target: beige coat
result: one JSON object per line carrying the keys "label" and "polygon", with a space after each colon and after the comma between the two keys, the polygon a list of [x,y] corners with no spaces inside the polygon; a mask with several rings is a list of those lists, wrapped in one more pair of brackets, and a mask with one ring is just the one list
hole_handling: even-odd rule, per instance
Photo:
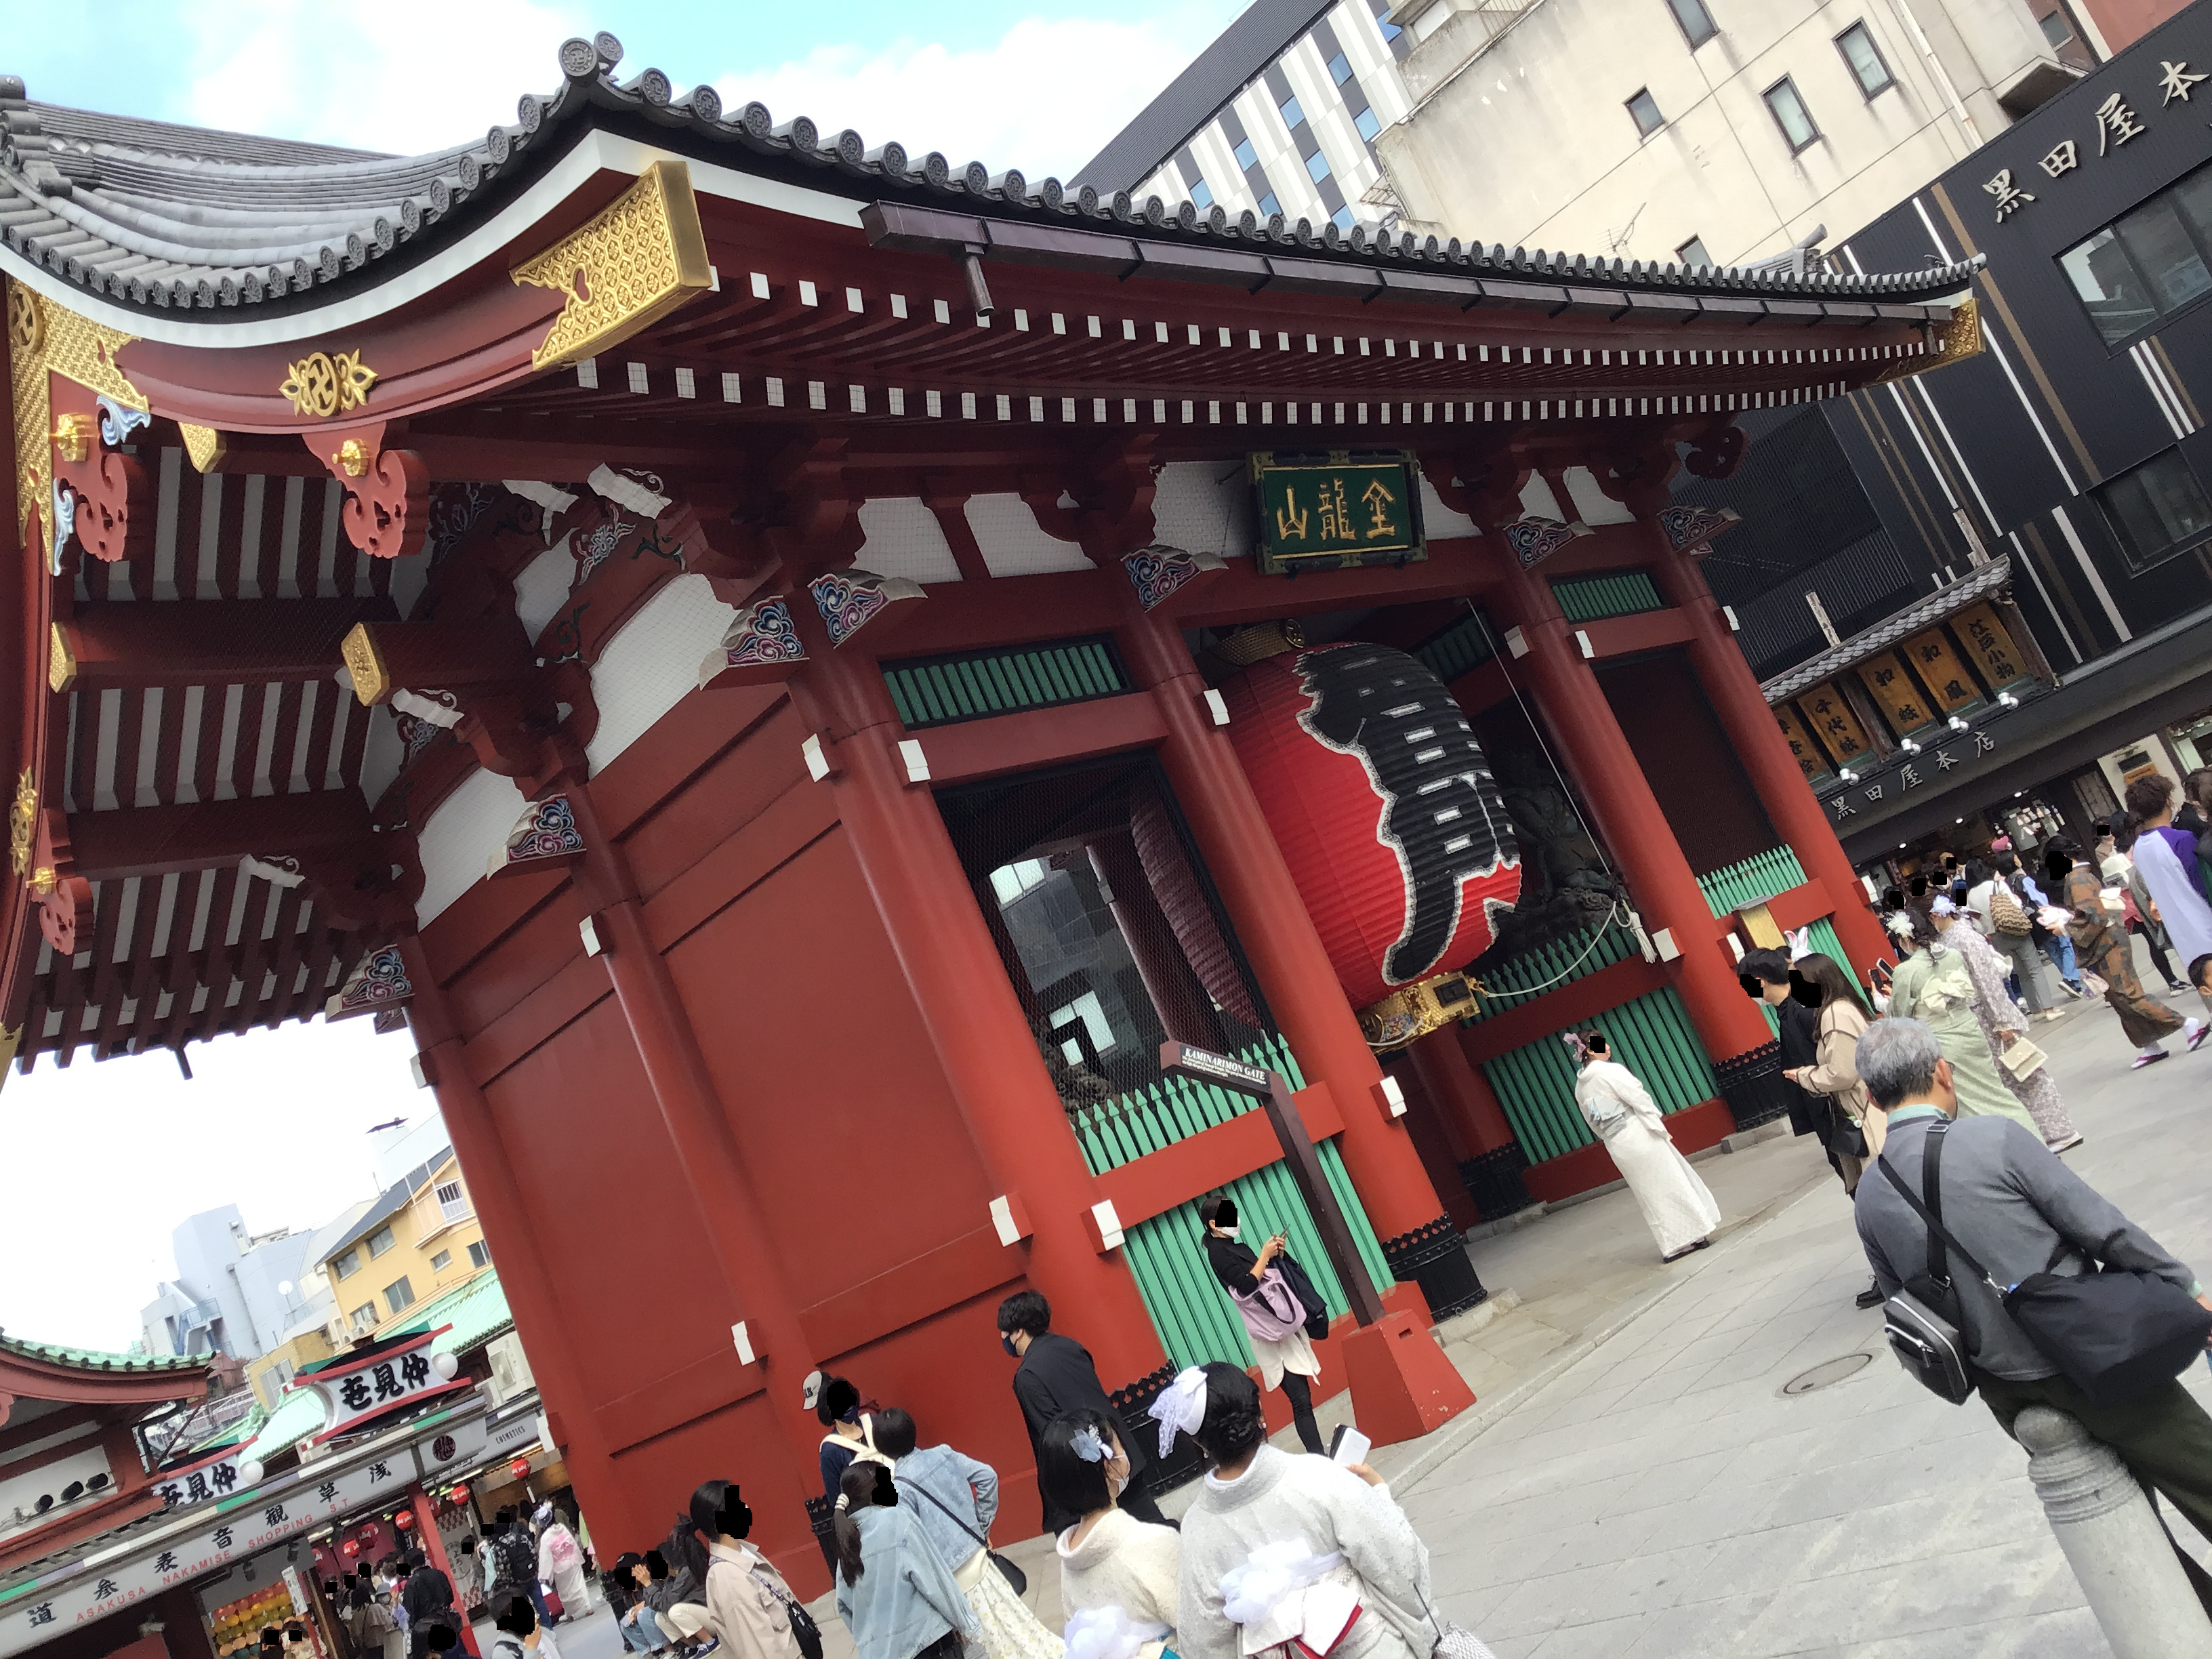
{"label": "beige coat", "polygon": [[1797,1081],[1808,1091],[1832,1097],[1853,1122],[1861,1122],[1871,1101],[1855,1069],[1855,1050],[1871,1022],[1856,1004],[1838,998],[1822,1008],[1818,1027],[1815,1065],[1802,1072]]}
{"label": "beige coat", "polygon": [[760,1582],[765,1577],[789,1594],[780,1575],[749,1542],[732,1548],[718,1541],[709,1546],[709,1568],[705,1594],[712,1627],[732,1659],[800,1659],[800,1651],[784,1603]]}

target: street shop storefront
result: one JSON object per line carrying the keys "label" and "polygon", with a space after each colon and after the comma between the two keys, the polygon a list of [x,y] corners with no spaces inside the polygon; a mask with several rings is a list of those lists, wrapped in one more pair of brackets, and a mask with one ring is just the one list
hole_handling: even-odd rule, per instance
{"label": "street shop storefront", "polygon": [[64,1643],[63,1659],[95,1659],[131,1644],[152,1613],[169,1659],[217,1659],[272,1620],[312,1615],[321,1642],[331,1644],[331,1610],[322,1607],[317,1540],[341,1540],[364,1521],[408,1512],[435,1565],[444,1548],[436,1539],[429,1489],[450,1487],[538,1446],[541,1427],[535,1400],[514,1401],[495,1411],[471,1394],[437,1404],[423,1416],[325,1450],[298,1467],[226,1497],[183,1504],[153,1518],[23,1569],[0,1586],[0,1659]]}

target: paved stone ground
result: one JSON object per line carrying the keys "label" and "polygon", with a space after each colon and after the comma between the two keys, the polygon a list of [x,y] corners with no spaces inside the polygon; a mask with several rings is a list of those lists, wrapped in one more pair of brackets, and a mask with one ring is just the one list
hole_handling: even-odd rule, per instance
{"label": "paved stone ground", "polygon": [[[1695,1657],[1698,1659],[2097,1659],[2109,1651],[2033,1498],[2022,1453],[1978,1401],[1954,1409],[1910,1382],[1882,1347],[1880,1310],[1858,1311],[1851,1299],[1869,1281],[1845,1199],[1812,1140],[1782,1138],[1698,1164],[1725,1216],[1713,1249],[1663,1267],[1626,1193],[1608,1194],[1471,1246],[1486,1285],[1518,1294],[1518,1307],[1445,1328],[1447,1349],[1477,1389],[1479,1407],[1433,1436],[1374,1455],[1431,1548],[1441,1610],[1480,1633],[1503,1659]],[[2212,1120],[2212,1046],[2134,1073],[2116,1018],[2099,1002],[2037,1029],[2086,1141],[2068,1162],[2170,1248],[2212,1277],[2212,1212],[2198,1152]],[[1056,1630],[1063,1614],[1048,1539],[1000,1543],[1030,1573],[1029,1603]],[[618,1659],[617,1633],[604,1613],[560,1632],[563,1659]],[[1812,1367],[1855,1356],[1866,1362],[1844,1381],[1792,1397],[1782,1387]],[[850,1659],[852,1647],[826,1596],[816,1607],[830,1659]],[[1342,1395],[1320,1410],[1324,1429],[1350,1414]],[[2196,1370],[2191,1384],[2212,1404],[2212,1371]],[[2202,1012],[2194,995],[2166,998],[2183,1013]],[[1176,1514],[1194,1494],[1188,1486],[1163,1500]]]}

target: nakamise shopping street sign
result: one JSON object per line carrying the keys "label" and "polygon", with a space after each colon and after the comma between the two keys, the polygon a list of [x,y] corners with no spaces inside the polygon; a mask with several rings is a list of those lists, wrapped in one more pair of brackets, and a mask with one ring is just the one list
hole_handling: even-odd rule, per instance
{"label": "nakamise shopping street sign", "polygon": [[246,1460],[247,1443],[242,1443],[200,1462],[155,1475],[155,1488],[166,1509],[175,1510],[222,1499],[258,1483],[262,1473],[259,1462]]}
{"label": "nakamise shopping street sign", "polygon": [[1257,568],[1265,574],[1401,563],[1425,557],[1415,462],[1401,453],[1336,451],[1304,453],[1263,452],[1253,453],[1249,463],[1262,535]]}

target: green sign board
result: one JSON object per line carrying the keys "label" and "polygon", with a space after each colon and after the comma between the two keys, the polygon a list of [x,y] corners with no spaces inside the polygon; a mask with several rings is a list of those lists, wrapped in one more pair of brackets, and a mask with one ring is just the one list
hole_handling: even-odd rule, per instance
{"label": "green sign board", "polygon": [[1257,453],[1249,459],[1262,533],[1257,567],[1264,574],[1401,562],[1425,557],[1415,463],[1401,452],[1335,452],[1316,453]]}

